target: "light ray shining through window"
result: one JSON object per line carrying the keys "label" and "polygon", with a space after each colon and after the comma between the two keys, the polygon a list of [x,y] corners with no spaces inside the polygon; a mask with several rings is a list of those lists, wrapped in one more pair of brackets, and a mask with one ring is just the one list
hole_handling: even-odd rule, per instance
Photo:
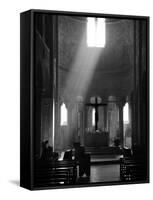
{"label": "light ray shining through window", "polygon": [[88,47],[105,47],[105,19],[103,18],[98,18],[88,17],[87,22],[87,43]]}

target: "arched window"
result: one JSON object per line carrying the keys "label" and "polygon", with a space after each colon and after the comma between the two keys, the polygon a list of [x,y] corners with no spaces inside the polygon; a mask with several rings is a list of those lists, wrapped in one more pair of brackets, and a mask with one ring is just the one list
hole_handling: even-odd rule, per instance
{"label": "arched window", "polygon": [[95,108],[92,108],[92,126],[95,126]]}
{"label": "arched window", "polygon": [[68,124],[68,112],[65,104],[63,103],[62,103],[60,111],[62,113],[60,113],[61,115],[60,120],[61,118],[60,122],[60,125],[63,126],[69,125]]}
{"label": "arched window", "polygon": [[123,120],[125,124],[128,124],[129,122],[129,105],[130,104],[126,103],[123,110]]}
{"label": "arched window", "polygon": [[130,112],[129,103],[127,102],[124,107],[123,112],[123,117],[124,125],[123,123],[124,127],[124,147],[129,148],[131,148],[132,144],[132,134],[131,125],[130,116]]}

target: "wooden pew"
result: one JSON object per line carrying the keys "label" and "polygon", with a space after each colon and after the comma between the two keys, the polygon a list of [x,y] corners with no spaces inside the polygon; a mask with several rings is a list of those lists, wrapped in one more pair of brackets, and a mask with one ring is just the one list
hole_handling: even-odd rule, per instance
{"label": "wooden pew", "polygon": [[124,149],[123,153],[124,157],[121,159],[120,166],[120,175],[121,181],[143,181],[147,179],[147,161],[146,152],[144,147],[136,146],[134,146],[133,149],[133,151],[129,152],[131,150]]}
{"label": "wooden pew", "polygon": [[39,187],[48,186],[58,185],[67,184],[75,184],[77,176],[77,166],[75,161],[61,160],[63,161],[38,161],[35,163],[34,180],[35,186]]}
{"label": "wooden pew", "polygon": [[127,158],[127,157],[125,158],[121,158],[120,167],[120,177],[121,181],[142,181],[146,179],[146,165],[144,160],[142,158],[142,160],[132,157]]}

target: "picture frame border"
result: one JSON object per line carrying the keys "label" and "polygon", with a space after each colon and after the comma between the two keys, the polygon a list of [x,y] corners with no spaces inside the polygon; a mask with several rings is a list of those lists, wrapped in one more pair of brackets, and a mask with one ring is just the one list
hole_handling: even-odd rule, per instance
{"label": "picture frame border", "polygon": [[[149,83],[150,65],[149,61],[150,47],[149,45],[150,41],[150,17],[148,16],[130,15],[112,14],[96,13],[65,11],[45,10],[35,9],[31,9],[20,14],[20,186],[31,190],[54,189],[72,188],[91,187],[100,186],[121,185],[125,185],[143,183],[149,183],[150,165],[150,127],[149,129],[150,124],[149,119],[150,111],[150,93],[149,95],[150,88]],[[34,37],[34,16],[39,13],[42,14],[63,15],[70,16],[95,17],[113,18],[120,19],[125,19],[146,20],[147,27],[146,28],[146,38],[147,36],[146,45],[146,66],[147,96],[145,102],[140,102],[146,104],[146,108],[147,116],[146,123],[147,131],[146,129],[147,139],[147,175],[148,179],[145,181],[140,181],[120,182],[116,181],[100,183],[93,183],[77,185],[63,185],[59,186],[39,187],[34,187],[34,183],[33,164],[34,160],[33,156],[34,132],[34,101],[33,103],[34,95],[34,52],[35,54],[34,42],[35,38]],[[28,67],[27,71],[24,69]],[[27,40],[26,44],[24,40]]]}

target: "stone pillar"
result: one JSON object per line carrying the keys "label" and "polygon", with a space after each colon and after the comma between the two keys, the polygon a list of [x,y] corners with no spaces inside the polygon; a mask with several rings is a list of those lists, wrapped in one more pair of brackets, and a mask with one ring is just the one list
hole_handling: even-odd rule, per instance
{"label": "stone pillar", "polygon": [[78,96],[77,99],[77,132],[80,144],[83,145],[84,145],[84,141],[83,126],[83,98],[80,96]]}
{"label": "stone pillar", "polygon": [[78,138],[77,129],[77,103],[73,100],[71,103],[70,107],[71,113],[71,115],[69,115],[69,121],[70,129],[70,133],[72,136],[72,143],[77,142]]}
{"label": "stone pillar", "polygon": [[132,112],[133,104],[133,102],[131,101],[127,102],[129,103],[129,123],[131,131],[131,146],[132,148],[133,138],[133,132],[134,134],[133,129],[133,121],[134,123],[133,116],[133,112],[132,114],[133,110]]}
{"label": "stone pillar", "polygon": [[120,138],[121,144],[120,145],[122,149],[124,146],[124,132],[123,117],[123,108],[125,104],[124,102],[120,102],[118,103],[119,113],[119,126]]}
{"label": "stone pillar", "polygon": [[104,111],[104,131],[107,131],[107,106],[105,106],[103,107]]}

